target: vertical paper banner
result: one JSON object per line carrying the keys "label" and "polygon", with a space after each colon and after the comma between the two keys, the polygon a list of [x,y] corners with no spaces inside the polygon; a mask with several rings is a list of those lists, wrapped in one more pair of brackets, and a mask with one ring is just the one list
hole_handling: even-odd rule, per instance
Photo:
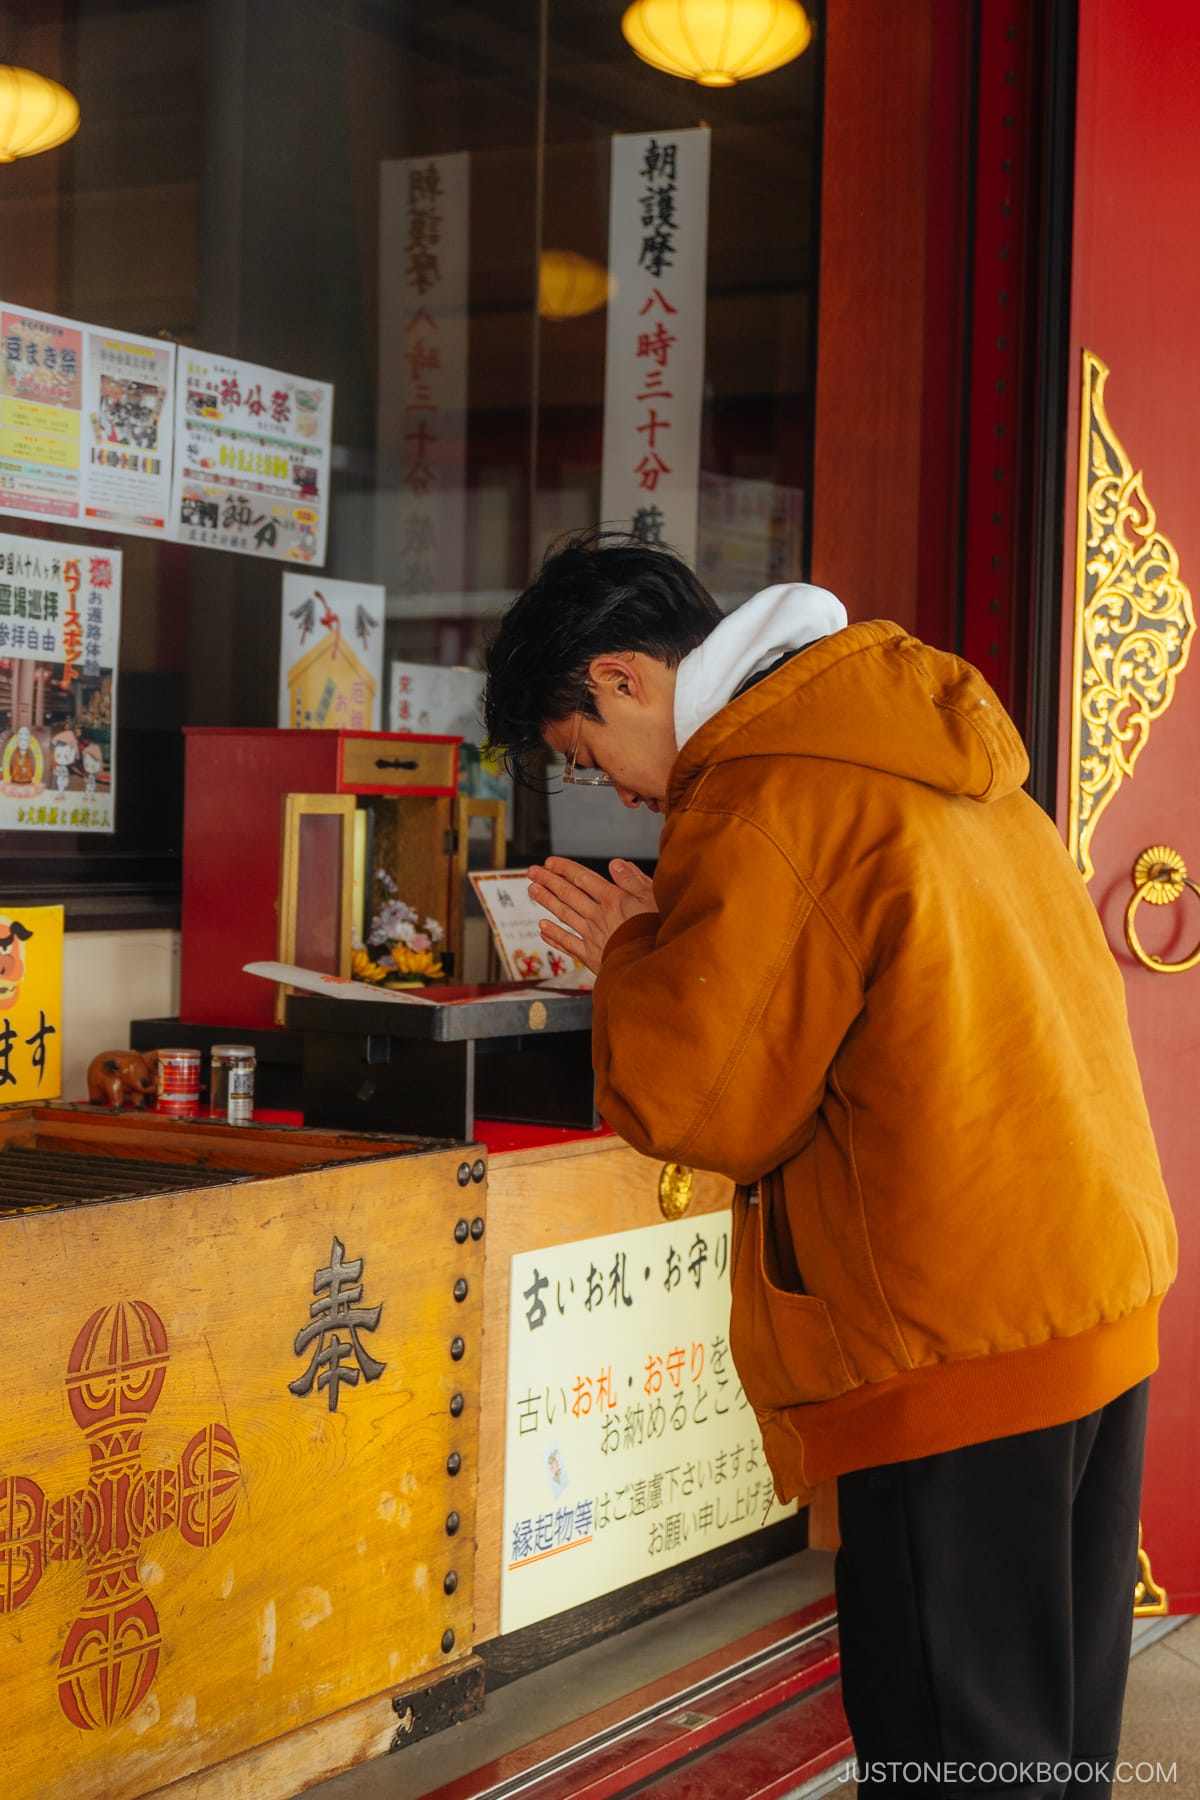
{"label": "vertical paper banner", "polygon": [[613,137],[609,253],[611,286],[608,313],[601,513],[603,523],[630,531],[644,543],[670,545],[694,565],[696,555],[704,362],[708,192],[710,132],[705,129]]}
{"label": "vertical paper banner", "polygon": [[381,586],[284,573],[283,588],[278,724],[285,728],[378,729],[380,724],[384,611],[385,593]]}
{"label": "vertical paper banner", "polygon": [[264,558],[322,565],[325,557],[330,499],[333,386],[199,350],[184,350],[178,356],[171,533],[179,541],[240,552]]}
{"label": "vertical paper banner", "polygon": [[381,166],[380,269],[380,366],[378,445],[381,477],[377,516],[376,567],[390,594],[407,600],[434,594],[461,595],[465,576],[465,442],[467,418],[467,354],[469,155],[465,153],[385,162]]}
{"label": "vertical paper banner", "polygon": [[64,911],[62,907],[29,907],[8,903],[0,894],[0,1105],[55,1099],[61,1094],[62,975]]}
{"label": "vertical paper banner", "polygon": [[112,832],[115,818],[115,742],[122,558],[118,550],[0,534],[0,676],[0,762],[0,829]]}

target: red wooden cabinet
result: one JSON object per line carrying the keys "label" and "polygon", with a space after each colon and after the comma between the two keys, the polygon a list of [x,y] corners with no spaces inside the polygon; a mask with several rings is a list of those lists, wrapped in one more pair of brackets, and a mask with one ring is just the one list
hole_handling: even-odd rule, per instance
{"label": "red wooden cabinet", "polygon": [[275,990],[270,983],[243,973],[244,963],[276,958],[284,801],[288,794],[354,794],[371,813],[366,848],[372,867],[386,866],[400,885],[400,897],[441,922],[449,934],[457,902],[451,890],[455,866],[451,851],[459,739],[367,732],[205,728],[186,731],[186,748],[180,1018],[186,1023],[264,1029],[274,1025]]}

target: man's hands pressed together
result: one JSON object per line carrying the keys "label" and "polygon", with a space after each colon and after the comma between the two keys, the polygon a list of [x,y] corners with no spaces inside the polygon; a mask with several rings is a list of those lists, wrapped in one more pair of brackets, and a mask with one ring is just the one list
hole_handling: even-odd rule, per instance
{"label": "man's hands pressed together", "polygon": [[546,864],[529,868],[531,897],[562,923],[544,922],[540,928],[544,941],[576,958],[594,972],[598,972],[608,940],[621,924],[643,912],[657,913],[652,882],[635,865],[617,859],[609,864],[611,880],[568,858],[550,857]]}

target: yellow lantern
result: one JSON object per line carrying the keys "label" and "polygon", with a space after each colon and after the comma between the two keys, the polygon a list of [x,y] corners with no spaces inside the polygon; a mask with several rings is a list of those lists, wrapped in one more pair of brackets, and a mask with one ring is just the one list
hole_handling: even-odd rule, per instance
{"label": "yellow lantern", "polygon": [[657,69],[708,87],[725,87],[774,70],[802,54],[812,40],[812,26],[800,0],[632,0],[621,20],[621,31],[639,58]]}
{"label": "yellow lantern", "polygon": [[59,83],[25,68],[0,64],[0,163],[8,163],[58,146],[72,137],[79,127],[80,110],[76,98]]}
{"label": "yellow lantern", "polygon": [[538,307],[541,317],[551,321],[560,321],[585,315],[605,306],[610,288],[610,278],[606,268],[576,252],[548,249],[543,251],[540,258]]}

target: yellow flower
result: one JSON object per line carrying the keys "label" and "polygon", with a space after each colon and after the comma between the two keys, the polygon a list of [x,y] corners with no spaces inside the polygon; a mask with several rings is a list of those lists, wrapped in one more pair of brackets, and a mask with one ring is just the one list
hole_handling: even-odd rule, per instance
{"label": "yellow flower", "polygon": [[380,983],[386,980],[390,971],[372,960],[368,952],[361,948],[354,948],[352,952],[351,965],[352,976],[356,979],[376,983]]}
{"label": "yellow flower", "polygon": [[397,973],[403,976],[418,976],[431,981],[441,980],[444,975],[442,962],[429,950],[416,952],[399,942],[392,947],[391,954]]}

